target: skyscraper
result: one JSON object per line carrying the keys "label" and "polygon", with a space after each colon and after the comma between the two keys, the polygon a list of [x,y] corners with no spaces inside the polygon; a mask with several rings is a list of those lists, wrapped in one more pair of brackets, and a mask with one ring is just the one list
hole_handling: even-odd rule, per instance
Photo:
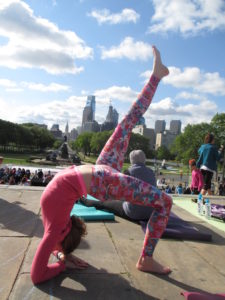
{"label": "skyscraper", "polygon": [[117,111],[115,110],[117,109],[113,109],[113,107],[110,103],[109,108],[106,118],[105,122],[101,125],[101,131],[110,130],[114,129],[117,126],[118,122],[119,115]]}
{"label": "skyscraper", "polygon": [[166,125],[166,124],[165,120],[156,120],[155,125],[155,133],[158,134],[156,133],[161,133],[165,131]]}
{"label": "skyscraper", "polygon": [[171,120],[170,125],[170,131],[173,133],[177,135],[181,133],[181,121],[179,120]]}
{"label": "skyscraper", "polygon": [[82,126],[87,122],[93,122],[95,119],[95,96],[90,95],[87,97],[86,106],[85,106],[83,111]]}

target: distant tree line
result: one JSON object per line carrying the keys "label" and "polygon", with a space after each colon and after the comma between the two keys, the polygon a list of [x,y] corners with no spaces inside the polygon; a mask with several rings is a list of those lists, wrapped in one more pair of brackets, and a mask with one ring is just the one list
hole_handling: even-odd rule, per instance
{"label": "distant tree line", "polygon": [[[215,135],[216,146],[217,144],[218,148],[221,144],[225,145],[225,113],[216,114],[212,119],[210,123],[189,124],[185,127],[184,132],[177,136],[170,148],[163,146],[160,147],[155,151],[149,149],[149,139],[139,134],[132,133],[127,153],[127,156],[133,149],[142,149],[146,154],[147,158],[153,158],[170,160],[174,160],[188,164],[189,159],[193,158],[198,159],[198,150],[200,146],[204,141],[205,136],[209,131]],[[19,125],[8,121],[4,121],[0,119],[0,150],[10,152],[8,151],[23,150],[39,151],[49,147],[57,148],[61,145],[62,141],[57,141],[48,130],[32,123],[28,123]],[[98,156],[113,131],[104,131],[99,133],[86,132],[79,135],[76,141],[70,142],[71,148],[84,154],[84,156],[90,156],[90,154]]]}
{"label": "distant tree line", "polygon": [[[103,148],[105,144],[111,135],[113,131],[102,131],[104,132],[99,132],[95,133],[91,132],[87,132],[80,134],[76,140],[76,141],[72,142],[71,145],[72,149],[73,149],[84,154],[84,156],[89,156],[92,154],[96,156],[98,156]],[[149,148],[149,139],[139,134],[136,134],[132,133],[131,136],[129,145],[127,153],[128,155],[132,150],[137,149],[141,149],[145,152],[147,157],[154,157],[153,150],[152,152]]]}
{"label": "distant tree line", "polygon": [[183,162],[184,164],[188,164],[189,159],[192,158],[198,159],[198,149],[204,142],[205,135],[209,132],[214,134],[215,138],[215,144],[219,149],[220,145],[225,145],[225,113],[218,114],[218,112],[212,119],[210,123],[201,123],[193,125],[188,124],[185,128],[183,133],[176,137],[176,138],[170,149],[170,151],[175,158],[175,160]]}
{"label": "distant tree line", "polygon": [[0,150],[3,152],[16,152],[37,151],[41,151],[47,147],[51,147],[54,143],[55,139],[51,133],[46,129],[32,123],[20,124],[13,123],[8,121],[0,120]]}

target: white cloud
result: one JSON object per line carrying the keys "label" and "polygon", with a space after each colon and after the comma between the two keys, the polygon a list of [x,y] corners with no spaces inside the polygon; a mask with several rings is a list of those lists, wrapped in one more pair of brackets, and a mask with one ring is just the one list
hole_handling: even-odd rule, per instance
{"label": "white cloud", "polygon": [[15,88],[17,87],[17,83],[13,81],[7,79],[1,78],[0,79],[0,86],[4,87],[5,88]]}
{"label": "white cloud", "polygon": [[149,32],[153,33],[173,31],[178,32],[185,35],[190,34],[196,34],[204,30],[211,31],[222,28],[225,28],[225,20],[224,16],[225,12],[225,4],[224,0],[157,0],[153,0],[153,4],[155,11],[155,13],[152,18],[152,24],[149,28]]}
{"label": "white cloud", "polygon": [[50,85],[45,85],[40,83],[24,82],[22,82],[21,85],[28,88],[32,90],[36,90],[42,92],[54,92],[67,91],[71,88],[68,86],[59,84],[54,82],[49,84]]}
{"label": "white cloud", "polygon": [[25,82],[25,81],[17,83],[17,82],[9,80],[4,78],[0,78],[0,86],[4,87],[6,90],[11,92],[14,91],[21,91],[25,89],[35,90],[41,92],[54,92],[67,91],[71,88],[69,86],[60,84],[53,82],[47,85],[40,83],[29,82]]}
{"label": "white cloud", "polygon": [[196,67],[188,68],[184,68],[184,71],[182,71],[178,68],[174,67],[169,67],[170,72],[169,76],[165,77],[163,81],[165,83],[173,85],[174,87],[181,88],[190,88],[196,91],[203,93],[215,95],[225,95],[225,78],[221,78],[218,72],[210,73],[203,73],[200,69]]}
{"label": "white cloud", "polygon": [[97,90],[93,93],[95,94],[98,100],[98,102],[105,103],[109,103],[109,100],[118,100],[124,102],[133,102],[136,98],[138,94],[139,93],[134,92],[130,87],[125,87],[113,86],[106,89],[98,90]]}
{"label": "white cloud", "polygon": [[104,49],[106,48],[102,47],[102,52],[101,57],[102,59],[115,58],[121,59],[122,58],[126,58],[134,61],[135,60],[141,60],[145,61],[152,57],[152,47],[150,44],[142,42],[143,41],[137,41],[135,42],[132,37],[127,37],[118,45],[120,46],[113,46],[109,49]]}
{"label": "white cloud", "polygon": [[155,121],[159,119],[165,119],[168,126],[170,121],[176,119],[181,120],[183,129],[187,124],[195,124],[203,122],[209,123],[214,115],[218,110],[217,105],[212,101],[204,97],[199,97],[199,101],[195,103],[190,103],[184,104],[183,102],[179,104],[179,102],[169,97],[162,100],[156,103],[152,103],[149,109],[144,116],[148,124],[152,127],[154,127]]}
{"label": "white cloud", "polygon": [[195,67],[189,68],[191,67],[184,68],[184,69],[183,73],[179,68],[173,67],[169,67],[170,74],[168,75],[170,76],[165,77],[164,80],[165,83],[170,84],[178,88],[189,88],[197,86],[200,82],[202,75],[200,71],[197,67]]}
{"label": "white cloud", "polygon": [[93,10],[90,14],[89,12],[88,16],[95,18],[100,25],[104,23],[114,24],[125,23],[129,23],[131,22],[136,23],[140,17],[140,16],[135,10],[127,8],[125,8],[119,13],[111,13],[108,9],[98,10]]}
{"label": "white cloud", "polygon": [[[195,67],[188,67],[183,69],[183,72],[180,68],[174,67],[169,67],[170,75],[162,79],[165,84],[169,84],[177,88],[187,88],[201,93],[210,94],[218,96],[225,95],[225,78],[221,78],[218,72],[211,73],[207,72],[207,73],[202,72],[199,68]],[[148,70],[140,74],[140,77],[144,78],[146,83],[149,78],[151,73],[152,72]]]}
{"label": "white cloud", "polygon": [[176,99],[186,99],[191,100],[189,99],[194,100],[201,100],[202,98],[202,96],[198,94],[190,93],[184,91],[182,92],[181,92],[176,95]]}
{"label": "white cloud", "polygon": [[[70,129],[81,125],[83,111],[86,101],[86,96],[72,96],[67,99],[60,101],[53,101],[38,105],[14,105],[14,110],[11,109],[12,103],[6,100],[0,99],[0,104],[1,108],[0,113],[0,119],[8,120],[14,122],[20,123],[29,122],[43,123],[47,124],[49,128],[55,123],[60,125],[61,130],[64,130],[67,120],[69,123]],[[184,127],[188,124],[195,124],[203,122],[207,122],[208,123],[218,110],[217,104],[203,96],[195,94],[196,101],[191,103],[188,99],[192,99],[191,94],[184,93],[174,99],[168,97],[157,102],[153,102],[147,111],[144,116],[146,120],[147,127],[154,128],[155,121],[159,119],[165,119],[168,126],[170,120],[179,119],[182,121],[182,126]],[[116,103],[115,107],[119,114],[120,120],[125,115],[133,102],[136,98],[138,93],[129,87],[113,86],[103,90],[97,90],[92,94],[96,95],[96,121],[102,123],[105,119],[109,105],[109,101],[112,101],[112,106]],[[181,98],[182,96],[187,99],[185,103]]]}
{"label": "white cloud", "polygon": [[0,6],[0,36],[8,38],[8,43],[0,47],[0,66],[11,68],[17,68],[21,67],[30,68],[37,68],[42,69],[49,73],[55,74],[68,73],[79,73],[83,71],[83,67],[77,67],[74,62],[74,60],[92,58],[93,54],[93,49],[87,46],[83,40],[77,36],[75,32],[61,30],[53,23],[40,17],[36,17],[30,7],[25,2],[17,0],[11,0],[9,1],[1,1]]}

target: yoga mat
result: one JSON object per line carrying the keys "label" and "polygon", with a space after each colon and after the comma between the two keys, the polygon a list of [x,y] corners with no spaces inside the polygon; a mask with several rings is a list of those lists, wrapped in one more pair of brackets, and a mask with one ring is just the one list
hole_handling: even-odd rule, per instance
{"label": "yoga mat", "polygon": [[[115,218],[114,214],[112,213],[101,210],[98,210],[94,207],[87,207],[83,205],[78,202],[73,207],[70,215],[75,215],[81,218],[86,221],[105,220],[114,220]],[[87,199],[89,199],[98,201],[100,201],[95,198],[89,195],[88,194]]]}
{"label": "yoga mat", "polygon": [[203,220],[216,228],[225,232],[225,222],[224,222],[221,220],[214,218],[207,219],[205,216],[200,216],[197,211],[197,203],[192,202],[191,199],[184,198],[180,197],[173,198],[173,203],[178,206],[184,209],[193,215]]}
{"label": "yoga mat", "polygon": [[182,295],[188,300],[225,300],[225,294],[215,294],[207,293],[191,292],[181,292],[181,296]]}
{"label": "yoga mat", "polygon": [[[199,230],[187,222],[183,220],[173,213],[171,212],[167,226],[167,227],[162,236],[162,238],[182,239],[200,241],[210,241],[212,240],[212,236],[213,235],[200,232]],[[141,226],[143,231],[145,232],[146,230],[147,222],[145,221],[140,221]]]}

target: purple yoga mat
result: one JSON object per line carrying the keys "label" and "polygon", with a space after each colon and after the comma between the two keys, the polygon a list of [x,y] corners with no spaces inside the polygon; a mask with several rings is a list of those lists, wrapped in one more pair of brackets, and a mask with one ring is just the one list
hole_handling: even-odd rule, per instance
{"label": "purple yoga mat", "polygon": [[[181,239],[191,240],[204,241],[211,241],[212,239],[212,235],[210,234],[200,232],[200,231],[191,224],[186,221],[183,220],[173,213],[171,212],[167,226],[167,227],[162,236],[162,238]],[[145,234],[147,222],[145,221],[140,221],[141,226]]]}

